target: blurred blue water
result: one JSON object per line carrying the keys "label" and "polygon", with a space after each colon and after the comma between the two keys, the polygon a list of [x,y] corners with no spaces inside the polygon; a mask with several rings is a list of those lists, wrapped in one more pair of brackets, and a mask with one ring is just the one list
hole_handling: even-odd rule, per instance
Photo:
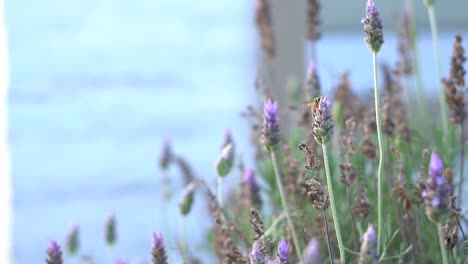
{"label": "blurred blue water", "polygon": [[[207,177],[215,174],[211,169],[219,148],[214,142],[221,142],[223,130],[227,126],[233,127],[236,133],[242,133],[239,111],[251,89],[254,57],[249,32],[251,21],[250,7],[246,3],[209,1],[70,1],[41,1],[11,0],[6,3],[11,72],[11,86],[9,98],[9,114],[14,196],[14,213],[13,240],[16,263],[38,263],[43,260],[48,238],[57,238],[61,243],[71,222],[79,222],[82,229],[82,253],[91,254],[97,259],[96,263],[104,263],[108,255],[103,244],[103,221],[109,209],[115,211],[119,228],[119,241],[113,255],[135,260],[142,256],[149,260],[151,230],[161,230],[166,235],[170,255],[176,255],[175,242],[178,230],[177,207],[175,200],[165,208],[160,199],[159,177],[156,162],[160,144],[165,136],[173,139],[176,151],[190,155],[196,170],[200,172],[210,167]],[[188,225],[201,227],[187,232],[193,240],[200,242],[203,229],[207,224],[188,217]],[[168,175],[177,177],[177,170]],[[164,219],[170,224],[164,227]]]}
{"label": "blurred blue water", "polygon": [[[176,151],[189,156],[198,175],[207,179],[214,179],[213,162],[216,158],[224,127],[232,127],[239,146],[247,144],[247,128],[238,113],[252,98],[252,83],[255,71],[255,50],[250,3],[241,1],[183,0],[168,1],[76,0],[61,1],[47,0],[42,1],[6,0],[6,6],[11,72],[11,87],[9,97],[9,119],[14,197],[13,243],[16,263],[39,263],[43,258],[48,238],[56,238],[62,243],[70,223],[80,222],[83,253],[93,255],[99,263],[105,263],[108,256],[103,241],[103,221],[109,209],[116,212],[119,231],[119,241],[113,254],[133,260],[149,258],[151,230],[162,230],[166,237],[170,255],[176,255],[176,241],[178,231],[177,206],[178,193],[169,204],[162,203],[158,179],[160,175],[155,163],[162,139],[169,136],[175,144]],[[351,69],[354,86],[361,89],[372,86],[370,53],[362,42],[362,32],[350,33],[326,33],[318,46],[323,87],[328,90],[341,70]],[[421,35],[421,58],[428,92],[436,88],[429,34],[425,33]],[[191,252],[203,254],[203,233],[209,222],[195,216],[187,219],[187,232],[196,247]],[[453,32],[441,33],[441,50],[444,73],[447,69]],[[395,38],[389,34],[380,56],[389,61],[395,54]],[[168,177],[175,178],[178,172],[171,169]],[[204,211],[204,205],[198,204],[197,211]],[[176,179],[173,186],[181,186]]]}

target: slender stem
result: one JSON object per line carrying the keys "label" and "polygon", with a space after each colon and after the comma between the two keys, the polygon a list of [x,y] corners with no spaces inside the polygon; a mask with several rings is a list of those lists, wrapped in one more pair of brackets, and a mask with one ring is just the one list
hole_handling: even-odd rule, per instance
{"label": "slender stem", "polygon": [[447,251],[444,245],[444,243],[443,236],[444,238],[443,228],[441,224],[437,224],[438,235],[439,239],[439,244],[441,252],[443,264],[447,264],[449,263],[448,260]]}
{"label": "slender stem", "polygon": [[222,177],[218,176],[217,179],[217,193],[218,201],[220,208],[223,208],[223,204],[222,189],[222,183],[223,181]]}
{"label": "slender stem", "polygon": [[354,217],[351,211],[352,206],[350,192],[350,188],[348,185],[346,188],[346,192],[348,204],[348,208],[349,210],[350,216],[352,223],[352,233],[354,238],[353,241],[356,249],[357,247],[358,249],[359,242],[358,244],[358,239],[356,229],[356,225]]}
{"label": "slender stem", "polygon": [[379,262],[383,262],[396,258],[400,258],[407,254],[413,249],[413,245],[410,245],[406,250],[398,254],[384,258]]}
{"label": "slender stem", "polygon": [[187,257],[186,249],[185,232],[185,226],[184,222],[185,218],[186,217],[182,216],[180,222],[180,235],[181,251],[183,263],[186,263]]}
{"label": "slender stem", "polygon": [[414,75],[416,83],[418,94],[418,103],[420,114],[423,120],[428,120],[427,118],[426,101],[424,92],[423,87],[421,74],[419,60],[419,56],[417,47],[416,42],[416,29],[413,11],[413,0],[409,0],[408,13],[409,11],[409,28],[410,44],[413,54],[413,61]]}
{"label": "slender stem", "polygon": [[455,258],[453,252],[453,250],[450,250],[450,253],[452,264],[456,264]]}
{"label": "slender stem", "polygon": [[444,88],[442,82],[442,74],[441,67],[439,50],[438,41],[437,27],[435,14],[433,5],[427,7],[427,9],[430,22],[432,37],[434,57],[435,59],[437,74],[437,81],[439,89],[439,95],[441,112],[441,116],[443,128],[443,138],[447,140],[447,138],[449,135],[449,129],[447,115],[447,108],[445,98]]}
{"label": "slender stem", "polygon": [[327,215],[325,210],[322,210],[322,215],[325,227],[327,242],[329,254],[331,264],[334,264],[334,256],[332,247],[331,242],[329,231]]}
{"label": "slender stem", "polygon": [[463,241],[467,240],[466,239],[466,237],[463,229],[461,224],[459,220],[459,218],[460,217],[456,216],[456,219],[458,226],[459,227],[463,237]]}
{"label": "slender stem", "polygon": [[109,248],[109,252],[108,250],[109,257],[111,261],[111,263],[114,263],[115,259],[114,258],[113,247],[114,249],[113,245],[109,245],[108,248]]}
{"label": "slender stem", "polygon": [[336,205],[335,201],[333,188],[330,173],[328,157],[326,145],[322,143],[322,147],[324,162],[325,170],[326,174],[327,184],[329,195],[330,201],[330,205],[332,213],[335,230],[336,235],[340,253],[340,263],[346,263],[345,260],[345,254],[344,245],[342,240],[340,228],[338,218],[338,214],[336,209]]}
{"label": "slender stem", "polygon": [[295,249],[298,259],[299,262],[302,263],[302,259],[301,255],[302,253],[295,229],[294,224],[292,221],[284,192],[277,160],[276,155],[276,151],[272,149],[271,153],[271,157],[274,169],[277,184],[279,193],[283,208],[285,214],[287,219],[288,225],[291,231],[295,248]]}
{"label": "slender stem", "polygon": [[[268,237],[269,236],[270,236],[273,231],[276,230],[277,225],[281,222],[286,218],[286,215],[283,213],[277,217],[272,223],[268,229],[264,232],[264,236]],[[295,215],[294,213],[293,215]]]}
{"label": "slender stem", "polygon": [[310,57],[312,61],[317,64],[317,48],[316,41],[309,41],[310,43]]}
{"label": "slender stem", "polygon": [[[425,262],[423,250],[424,249],[423,244],[421,237],[422,236],[416,236],[417,238],[417,245],[416,249],[417,253],[416,254],[421,261],[421,263],[423,263]],[[421,231],[420,214],[418,210],[419,209],[415,209],[416,228],[415,231],[416,234],[422,234],[420,233]]]}
{"label": "slender stem", "polygon": [[377,132],[379,147],[379,160],[377,180],[377,195],[378,203],[377,201],[378,227],[377,235],[378,239],[378,254],[382,246],[383,241],[382,227],[383,229],[383,203],[382,205],[383,199],[382,187],[383,181],[382,182],[383,174],[383,169],[384,153],[383,149],[384,149],[383,143],[381,123],[380,106],[380,97],[378,84],[377,69],[377,53],[373,52],[373,64],[374,84],[374,88],[376,120]]}
{"label": "slender stem", "polygon": [[458,196],[459,206],[461,209],[463,200],[462,196],[463,192],[462,193],[464,180],[463,174],[464,176],[464,130],[463,128],[464,126],[462,121],[458,126],[459,131],[460,143],[460,174],[458,190]]}

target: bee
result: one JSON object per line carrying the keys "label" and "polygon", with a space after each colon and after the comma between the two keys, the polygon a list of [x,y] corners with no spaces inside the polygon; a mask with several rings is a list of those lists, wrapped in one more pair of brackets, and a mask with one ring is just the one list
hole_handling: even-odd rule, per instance
{"label": "bee", "polygon": [[311,108],[312,113],[315,113],[318,107],[320,99],[320,97],[316,97],[313,101],[306,102],[307,106],[310,106]]}

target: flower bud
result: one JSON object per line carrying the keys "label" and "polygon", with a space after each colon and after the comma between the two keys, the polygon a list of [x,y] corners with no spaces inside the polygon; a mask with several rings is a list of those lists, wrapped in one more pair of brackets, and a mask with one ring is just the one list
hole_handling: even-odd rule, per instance
{"label": "flower bud", "polygon": [[264,104],[264,118],[261,132],[262,138],[262,142],[268,151],[271,151],[272,149],[277,147],[280,141],[280,131],[277,113],[277,102],[268,99]]}
{"label": "flower bud", "polygon": [[194,194],[195,185],[192,181],[184,190],[179,204],[179,208],[182,215],[185,216],[189,213],[191,209],[193,204]]}
{"label": "flower bud", "polygon": [[361,246],[358,263],[361,264],[377,264],[378,262],[377,249],[377,241],[375,231],[372,224],[369,224],[367,231],[364,233]]}
{"label": "flower bud", "polygon": [[107,217],[106,221],[105,222],[105,239],[106,243],[110,246],[114,245],[116,241],[116,222],[114,214],[111,211]]}
{"label": "flower bud", "polygon": [[233,166],[234,160],[234,154],[235,156],[233,145],[229,142],[223,149],[219,158],[216,164],[216,169],[218,176],[223,177],[227,175],[231,170]]}
{"label": "flower bud", "polygon": [[67,243],[66,242],[67,248],[67,250],[70,255],[74,255],[78,252],[79,246],[79,230],[77,225],[72,225],[66,239]]}
{"label": "flower bud", "polygon": [[381,47],[384,42],[383,35],[383,30],[382,21],[378,10],[375,4],[374,0],[368,0],[366,7],[366,17],[361,20],[364,25],[365,37],[364,39],[368,46],[368,47],[372,52],[377,53]]}

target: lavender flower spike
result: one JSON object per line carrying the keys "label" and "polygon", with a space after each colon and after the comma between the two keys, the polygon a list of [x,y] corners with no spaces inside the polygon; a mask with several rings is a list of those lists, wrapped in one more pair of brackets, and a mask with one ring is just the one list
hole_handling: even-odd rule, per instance
{"label": "lavender flower spike", "polygon": [[436,223],[442,223],[448,215],[449,207],[449,198],[451,194],[452,190],[450,184],[446,180],[443,175],[443,165],[441,160],[436,152],[432,152],[430,160],[429,169],[429,177],[423,184],[421,196],[424,200],[425,210],[426,214],[430,220]]}
{"label": "lavender flower spike", "polygon": [[162,234],[158,234],[154,232],[152,234],[153,238],[152,245],[152,263],[155,264],[167,264],[167,257],[163,239]]}
{"label": "lavender flower spike", "polygon": [[262,133],[262,143],[264,144],[268,151],[270,151],[274,148],[277,147],[280,141],[280,132],[277,113],[277,102],[268,99],[264,104],[264,122],[263,120],[261,135]]}
{"label": "lavender flower spike", "polygon": [[384,42],[383,35],[383,30],[382,21],[378,10],[375,4],[374,0],[368,0],[366,7],[366,17],[361,20],[364,25],[365,37],[364,39],[368,46],[368,47],[372,52],[377,53],[381,47]]}
{"label": "lavender flower spike", "polygon": [[265,262],[265,257],[261,251],[261,249],[257,242],[254,242],[253,246],[252,244],[252,250],[250,254],[249,253],[250,264],[264,264]]}
{"label": "lavender flower spike", "polygon": [[276,255],[276,259],[278,263],[279,264],[290,264],[289,259],[289,246],[283,236],[278,244],[278,250]]}
{"label": "lavender flower spike", "polygon": [[262,201],[260,195],[260,189],[257,182],[254,170],[250,168],[246,168],[242,177],[242,183],[243,195],[251,204],[256,206],[257,208],[261,207],[262,203]]}
{"label": "lavender flower spike", "polygon": [[63,264],[62,253],[62,252],[59,245],[58,244],[55,240],[50,240],[49,243],[47,250],[47,256],[45,260],[46,264]]}
{"label": "lavender flower spike", "polygon": [[314,239],[311,239],[306,248],[304,254],[304,264],[320,264],[321,262],[320,245],[319,241],[317,239],[313,238]]}
{"label": "lavender flower spike", "polygon": [[115,264],[128,264],[129,262],[123,259],[119,258],[117,260],[116,258]]}
{"label": "lavender flower spike", "polygon": [[312,60],[311,60],[308,67],[304,89],[306,92],[307,97],[311,96],[310,100],[320,95],[321,91],[321,87],[319,77],[317,72],[317,68],[314,61]]}
{"label": "lavender flower spike", "polygon": [[364,234],[362,240],[358,263],[361,264],[374,264],[378,263],[377,248],[377,241],[375,231],[372,224],[370,224],[367,230]]}
{"label": "lavender flower spike", "polygon": [[330,107],[331,105],[330,101],[325,97],[318,97],[314,99],[312,105],[313,127],[313,131],[312,133],[316,141],[320,144],[324,144],[328,143],[333,133],[333,118]]}

